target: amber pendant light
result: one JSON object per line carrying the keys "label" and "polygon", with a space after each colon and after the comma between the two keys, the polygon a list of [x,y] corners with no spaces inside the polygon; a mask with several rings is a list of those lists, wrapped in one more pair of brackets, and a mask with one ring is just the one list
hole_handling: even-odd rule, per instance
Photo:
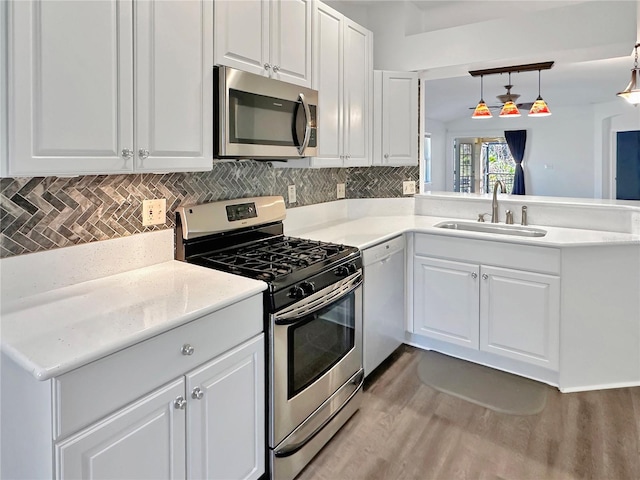
{"label": "amber pendant light", "polygon": [[552,115],[546,103],[541,96],[540,89],[540,77],[542,71],[538,70],[539,75],[538,90],[538,96],[531,108],[529,112],[528,116],[537,117],[542,117]]}
{"label": "amber pendant light", "polygon": [[616,95],[623,98],[632,105],[637,106],[640,102],[640,89],[638,83],[638,78],[640,75],[640,70],[638,66],[638,47],[640,47],[640,43],[635,45],[635,54],[634,67],[631,71],[631,80],[629,84],[625,90]]}
{"label": "amber pendant light", "polygon": [[477,119],[492,118],[492,114],[483,99],[483,77],[481,74],[481,98],[472,115],[472,119]]}
{"label": "amber pendant light", "polygon": [[[504,104],[501,111],[499,115],[500,118],[513,118],[520,117],[521,115],[516,105],[510,97]],[[507,88],[508,94],[510,94],[510,88],[512,87],[511,82],[510,75],[511,77],[511,72],[509,72],[509,84]]]}

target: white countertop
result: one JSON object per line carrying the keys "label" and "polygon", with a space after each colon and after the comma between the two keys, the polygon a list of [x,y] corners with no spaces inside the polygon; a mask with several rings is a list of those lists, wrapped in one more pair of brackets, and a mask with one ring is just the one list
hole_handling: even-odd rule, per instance
{"label": "white countertop", "polygon": [[445,221],[458,220],[464,222],[470,221],[462,219],[415,215],[401,215],[399,216],[372,216],[356,219],[342,219],[320,225],[298,229],[294,226],[285,232],[289,235],[355,246],[364,249],[401,234],[409,232],[417,232],[441,235],[550,247],[602,246],[609,245],[640,244],[640,235],[625,233],[545,226],[529,225],[529,227],[547,230],[545,237],[523,237],[519,236],[445,229],[434,227],[435,224]]}
{"label": "white countertop", "polygon": [[13,301],[3,301],[0,312],[2,317],[2,351],[39,380],[44,380],[64,373],[129,346],[259,293],[266,289],[266,283],[206,268],[172,260],[93,280],[82,282],[19,298]]}

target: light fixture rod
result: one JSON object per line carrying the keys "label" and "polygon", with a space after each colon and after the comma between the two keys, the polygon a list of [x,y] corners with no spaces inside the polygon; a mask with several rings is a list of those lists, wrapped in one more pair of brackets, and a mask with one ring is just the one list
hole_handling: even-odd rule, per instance
{"label": "light fixture rod", "polygon": [[479,76],[497,74],[515,72],[522,72],[551,69],[556,62],[552,61],[544,62],[501,67],[469,71],[469,74],[474,77]]}

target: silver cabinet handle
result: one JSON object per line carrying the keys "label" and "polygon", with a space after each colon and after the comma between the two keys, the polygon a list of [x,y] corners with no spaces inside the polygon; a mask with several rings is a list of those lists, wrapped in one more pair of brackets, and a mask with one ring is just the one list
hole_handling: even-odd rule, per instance
{"label": "silver cabinet handle", "polygon": [[192,390],[192,394],[191,395],[193,399],[197,399],[199,400],[203,398],[204,392],[200,387],[196,387]]}
{"label": "silver cabinet handle", "polygon": [[131,159],[133,156],[133,150],[126,148],[122,150],[122,157],[125,159]]}
{"label": "silver cabinet handle", "polygon": [[346,156],[347,159],[350,159],[351,157],[350,153],[349,155],[348,153]]}
{"label": "silver cabinet handle", "polygon": [[281,68],[277,65],[274,65],[272,68],[273,72],[278,72],[280,69]]}
{"label": "silver cabinet handle", "polygon": [[476,279],[478,275],[476,274],[478,273],[472,272],[471,275],[472,278],[475,279]]}
{"label": "silver cabinet handle", "polygon": [[193,346],[189,344],[184,344],[181,349],[181,353],[188,356],[193,355],[193,354],[195,350]]}
{"label": "silver cabinet handle", "polygon": [[138,155],[140,159],[144,159],[148,158],[149,154],[149,150],[140,148],[138,152]]}
{"label": "silver cabinet handle", "polygon": [[267,70],[268,70],[272,67],[271,66],[269,63],[265,63],[264,65],[264,69]]}
{"label": "silver cabinet handle", "polygon": [[486,274],[482,274],[482,279],[484,280],[486,280],[490,277]]}
{"label": "silver cabinet handle", "polygon": [[187,407],[186,406],[187,401],[182,396],[178,396],[174,401],[174,408],[177,409],[183,410]]}
{"label": "silver cabinet handle", "polygon": [[387,159],[389,158],[389,154],[384,154],[384,158]]}

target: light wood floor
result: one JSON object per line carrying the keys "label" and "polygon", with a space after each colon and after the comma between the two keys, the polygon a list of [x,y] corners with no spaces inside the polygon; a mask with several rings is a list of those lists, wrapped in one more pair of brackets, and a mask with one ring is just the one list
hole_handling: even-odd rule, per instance
{"label": "light wood floor", "polygon": [[365,382],[364,398],[361,408],[300,474],[297,480],[402,479],[536,479],[579,479],[640,480],[640,387],[579,393],[563,394],[550,387],[546,408],[539,414],[531,416],[516,416],[501,414],[437,391],[423,384],[416,373],[422,351],[404,345]]}

